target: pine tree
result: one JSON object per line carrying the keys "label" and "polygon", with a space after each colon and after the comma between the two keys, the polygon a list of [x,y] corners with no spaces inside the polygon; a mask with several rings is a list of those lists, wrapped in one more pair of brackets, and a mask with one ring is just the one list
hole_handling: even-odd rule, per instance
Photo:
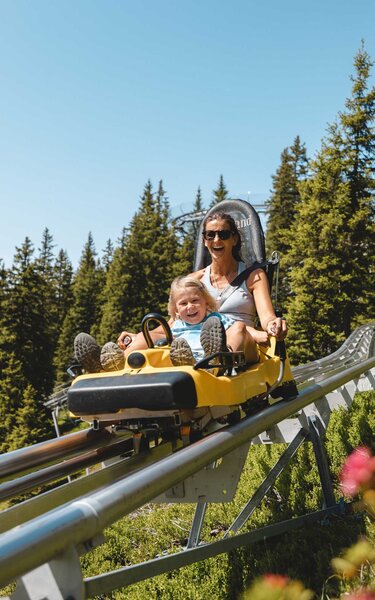
{"label": "pine tree", "polygon": [[34,388],[29,383],[23,393],[22,400],[15,416],[14,423],[8,434],[6,441],[7,447],[6,451],[11,451],[38,443],[51,437],[51,420],[43,403]]}
{"label": "pine tree", "polygon": [[56,273],[55,268],[54,245],[53,237],[50,233],[48,228],[44,229],[42,237],[41,245],[38,251],[39,253],[35,261],[35,265],[44,282],[44,295],[43,302],[45,311],[44,312],[45,321],[48,328],[51,346],[56,347],[62,321],[62,317],[57,296],[56,283],[55,277]]}
{"label": "pine tree", "polygon": [[105,271],[107,272],[110,266],[111,262],[113,258],[114,250],[114,246],[111,240],[112,239],[108,239],[105,247],[103,251],[103,254],[101,262]]}
{"label": "pine tree", "polygon": [[54,254],[53,249],[55,245],[53,242],[53,237],[50,233],[48,228],[45,228],[43,232],[41,246],[38,250],[39,250],[39,255],[36,261],[36,263],[45,279],[51,280],[53,276],[53,272]]}
{"label": "pine tree", "polygon": [[317,158],[311,163],[312,177],[301,186],[301,201],[298,208],[297,226],[290,253],[295,263],[291,278],[293,293],[288,312],[291,330],[289,340],[290,353],[295,362],[302,362],[307,359],[319,357],[336,349],[350,333],[357,323],[373,317],[373,281],[375,248],[374,233],[374,210],[372,200],[373,181],[371,174],[374,159],[370,152],[375,140],[370,128],[374,117],[374,88],[367,92],[368,79],[372,63],[362,47],[355,58],[356,75],[353,79],[352,98],[346,102],[347,112],[339,114],[339,123],[331,126]]}
{"label": "pine tree", "polygon": [[335,322],[342,311],[347,298],[340,293],[342,260],[342,247],[346,216],[342,209],[347,204],[348,196],[347,185],[340,180],[342,164],[339,157],[334,158],[330,149],[322,150],[319,160],[312,162],[314,175],[301,189],[301,203],[299,207],[298,218],[290,256],[295,264],[290,277],[293,294],[288,307],[288,318],[291,331],[288,337],[288,348],[293,361],[299,363],[329,354],[344,340],[344,336]]}
{"label": "pine tree", "polygon": [[[374,64],[365,50],[363,41],[354,61],[355,75],[351,77],[352,85],[352,97],[346,100],[346,112],[339,113],[344,139],[344,172],[350,191],[349,221],[348,226],[351,232],[349,243],[345,246],[346,252],[346,266],[343,270],[343,291],[349,296],[354,297],[352,302],[347,302],[343,316],[344,331],[348,335],[355,325],[373,318],[375,302],[375,288],[373,284],[375,248],[375,205],[373,200],[374,188],[375,152],[375,139],[373,123],[375,114],[375,85],[368,89],[371,70]],[[356,278],[351,277],[353,268],[358,273]]]}
{"label": "pine tree", "polygon": [[157,224],[154,232],[150,250],[150,255],[152,258],[149,273],[154,275],[146,288],[147,294],[145,301],[145,306],[148,312],[155,310],[166,316],[170,285],[175,273],[175,268],[177,253],[177,241],[175,229],[171,222],[170,217],[169,203],[163,186],[163,182],[160,180],[156,197],[156,218]]}
{"label": "pine tree", "polygon": [[2,304],[2,312],[0,338],[0,349],[4,355],[14,353],[15,357],[20,361],[25,378],[35,389],[39,393],[46,396],[50,393],[53,385],[53,367],[52,363],[53,343],[51,339],[51,325],[45,304],[48,296],[48,285],[40,272],[38,265],[33,259],[34,248],[30,240],[26,238],[22,246],[17,248],[12,268],[9,272],[8,281]]}
{"label": "pine tree", "polygon": [[98,342],[102,344],[110,340],[115,341],[127,322],[128,316],[128,299],[131,292],[131,277],[127,270],[127,255],[126,251],[127,245],[128,231],[124,228],[122,231],[122,235],[118,241],[118,244],[113,253],[113,257],[108,269],[105,285],[103,289],[103,307],[102,316],[99,329],[97,334]]}
{"label": "pine tree", "polygon": [[[0,451],[4,451],[50,437],[52,423],[44,408],[43,402],[51,391],[54,379],[52,360],[53,346],[50,333],[51,326],[46,306],[49,290],[47,281],[42,275],[40,264],[33,260],[34,249],[30,240],[26,238],[24,243],[16,252],[12,268],[8,271],[3,271],[1,280],[0,353]],[[25,428],[21,440],[17,435],[17,424],[25,410],[25,401],[31,414],[35,416],[41,437],[37,438]],[[26,390],[33,390],[32,397]]]}
{"label": "pine tree", "polygon": [[[204,207],[201,190],[200,185],[197,190],[197,192],[195,200],[193,207],[193,212],[198,214],[201,213],[203,219],[203,217]],[[191,225],[193,237],[195,243],[198,232],[200,224],[200,220],[192,221]]]}
{"label": "pine tree", "polygon": [[213,206],[218,203],[229,198],[229,193],[226,187],[224,182],[223,175],[220,175],[218,186],[213,192],[213,198],[210,206]]}
{"label": "pine tree", "polygon": [[[183,229],[177,237],[178,249],[174,272],[175,272],[175,276],[187,274],[192,272],[197,241],[197,237],[200,223],[200,218],[199,220],[193,221],[186,224]],[[198,188],[193,208],[193,213],[199,214],[203,217],[204,209],[200,186]]]}
{"label": "pine tree", "polygon": [[0,454],[9,451],[9,437],[16,425],[17,419],[17,412],[22,406],[24,390],[26,389],[27,385],[23,372],[21,363],[10,350],[6,351],[0,346],[0,361],[1,365],[0,382]]}
{"label": "pine tree", "polygon": [[163,187],[163,182],[160,181],[156,195],[155,202],[155,209],[156,227],[151,236],[149,258],[145,255],[145,262],[149,263],[145,272],[146,279],[152,277],[145,289],[145,306],[147,311],[151,311],[155,310],[166,316],[170,285],[175,273],[175,267],[177,252],[177,242],[175,230],[170,220],[170,211],[169,202]]}
{"label": "pine tree", "polygon": [[139,211],[133,218],[127,247],[128,267],[128,272],[131,276],[132,287],[134,291],[129,299],[129,316],[131,326],[139,328],[141,320],[145,312],[154,311],[165,314],[169,292],[170,283],[174,274],[174,263],[177,249],[174,229],[169,225],[169,211],[168,204],[161,182],[155,199],[150,181],[145,187]]}
{"label": "pine tree", "polygon": [[100,339],[100,333],[103,316],[102,309],[107,302],[107,293],[108,295],[107,283],[110,269],[114,254],[114,247],[111,239],[108,239],[105,247],[103,251],[102,258],[97,261],[97,267],[98,285],[101,293],[98,296],[98,303],[101,308],[101,318],[94,323],[91,330],[91,333],[93,337]]}
{"label": "pine tree", "polygon": [[108,274],[105,290],[106,302],[104,306],[99,338],[101,342],[117,338],[120,329],[139,330],[142,318],[146,312],[158,312],[165,315],[170,284],[173,277],[177,246],[175,233],[169,222],[169,206],[161,181],[156,194],[152,191],[152,185],[149,180],[145,186],[139,209],[132,220],[129,233],[124,237],[123,242],[115,252]]}
{"label": "pine tree", "polygon": [[53,279],[55,302],[55,308],[56,312],[54,317],[60,331],[66,315],[72,303],[73,297],[72,289],[73,271],[72,264],[65,250],[60,250],[55,261],[53,269]]}
{"label": "pine tree", "polygon": [[281,155],[281,163],[276,173],[273,177],[273,190],[270,199],[267,204],[268,212],[266,235],[267,252],[269,255],[274,251],[280,252],[279,297],[279,305],[286,311],[290,292],[290,271],[293,266],[288,256],[291,245],[291,240],[294,234],[296,214],[300,199],[299,183],[307,177],[308,163],[305,147],[297,135],[292,146],[284,149]]}
{"label": "pine tree", "polygon": [[100,297],[102,290],[102,275],[98,267],[96,260],[96,253],[93,239],[90,232],[80,260],[78,268],[73,280],[72,287],[73,300],[64,320],[62,330],[58,342],[55,362],[57,366],[57,381],[62,383],[66,378],[66,370],[73,354],[73,342],[76,335],[82,331],[90,333],[93,326],[100,321],[101,315]]}

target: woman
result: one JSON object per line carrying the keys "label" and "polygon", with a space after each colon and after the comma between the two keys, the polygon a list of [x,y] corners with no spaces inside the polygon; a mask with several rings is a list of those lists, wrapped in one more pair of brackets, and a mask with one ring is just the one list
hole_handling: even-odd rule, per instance
{"label": "woman", "polygon": [[[203,228],[203,237],[204,243],[211,257],[211,264],[207,267],[192,274],[205,284],[210,294],[217,300],[220,312],[234,319],[235,323],[227,333],[227,342],[233,351],[244,351],[247,362],[256,362],[258,358],[258,352],[257,343],[262,344],[266,343],[269,335],[274,336],[279,340],[283,340],[287,333],[287,327],[284,319],[276,317],[270,295],[266,273],[261,269],[256,269],[250,273],[241,286],[231,290],[230,285],[245,268],[241,258],[241,237],[234,219],[228,214],[219,211],[206,217]],[[135,350],[147,347],[145,340],[142,334],[135,335],[125,331],[119,335],[118,344],[125,352],[125,356]],[[263,331],[259,331],[254,328],[256,313],[258,315]],[[163,334],[159,328],[152,332],[153,339],[161,338]],[[128,346],[124,342],[127,337],[131,342]]]}

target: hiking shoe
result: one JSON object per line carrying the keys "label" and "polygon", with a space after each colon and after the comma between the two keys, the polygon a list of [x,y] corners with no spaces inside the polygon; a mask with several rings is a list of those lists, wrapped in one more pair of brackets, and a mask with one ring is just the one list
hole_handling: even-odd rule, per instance
{"label": "hiking shoe", "polygon": [[125,357],[124,353],[116,343],[112,342],[108,342],[102,346],[100,356],[100,360],[102,369],[106,371],[115,371],[123,369],[125,365]]}
{"label": "hiking shoe", "polygon": [[171,361],[174,366],[179,366],[194,365],[195,363],[194,357],[190,345],[183,337],[173,339],[173,340],[170,346],[170,355]]}
{"label": "hiking shoe", "polygon": [[74,354],[77,361],[86,372],[91,373],[98,372],[102,370],[100,359],[100,348],[93,337],[86,333],[79,333],[74,340]]}
{"label": "hiking shoe", "polygon": [[226,333],[222,322],[219,317],[213,316],[208,318],[201,328],[200,340],[206,357],[219,352],[228,352],[228,349],[226,345]]}

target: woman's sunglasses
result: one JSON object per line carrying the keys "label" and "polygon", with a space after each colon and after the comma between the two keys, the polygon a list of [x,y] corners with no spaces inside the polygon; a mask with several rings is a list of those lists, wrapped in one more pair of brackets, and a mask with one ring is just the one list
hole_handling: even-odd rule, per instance
{"label": "woman's sunglasses", "polygon": [[202,234],[205,240],[211,240],[211,241],[215,239],[216,235],[218,235],[219,239],[222,240],[228,240],[233,234],[234,233],[230,230],[219,230],[217,231],[211,230],[207,231],[204,231]]}

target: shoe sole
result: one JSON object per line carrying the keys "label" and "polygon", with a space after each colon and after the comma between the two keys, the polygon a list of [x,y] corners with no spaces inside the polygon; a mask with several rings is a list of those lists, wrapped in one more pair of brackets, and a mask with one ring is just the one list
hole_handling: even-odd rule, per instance
{"label": "shoe sole", "polygon": [[125,357],[123,351],[113,342],[108,342],[102,347],[100,355],[100,360],[102,369],[106,371],[115,371],[122,370],[125,365]]}
{"label": "shoe sole", "polygon": [[177,338],[172,341],[170,348],[170,355],[171,361],[174,366],[191,366],[195,364],[194,355],[193,357],[192,351],[187,341],[183,338]]}
{"label": "shoe sole", "polygon": [[84,370],[90,373],[100,372],[102,369],[100,359],[100,348],[92,336],[86,333],[79,333],[74,340],[74,354],[76,359]]}
{"label": "shoe sole", "polygon": [[226,336],[225,329],[221,321],[218,317],[214,316],[208,319],[204,324],[201,331],[200,340],[206,357],[219,352],[223,352],[227,351],[226,342]]}

